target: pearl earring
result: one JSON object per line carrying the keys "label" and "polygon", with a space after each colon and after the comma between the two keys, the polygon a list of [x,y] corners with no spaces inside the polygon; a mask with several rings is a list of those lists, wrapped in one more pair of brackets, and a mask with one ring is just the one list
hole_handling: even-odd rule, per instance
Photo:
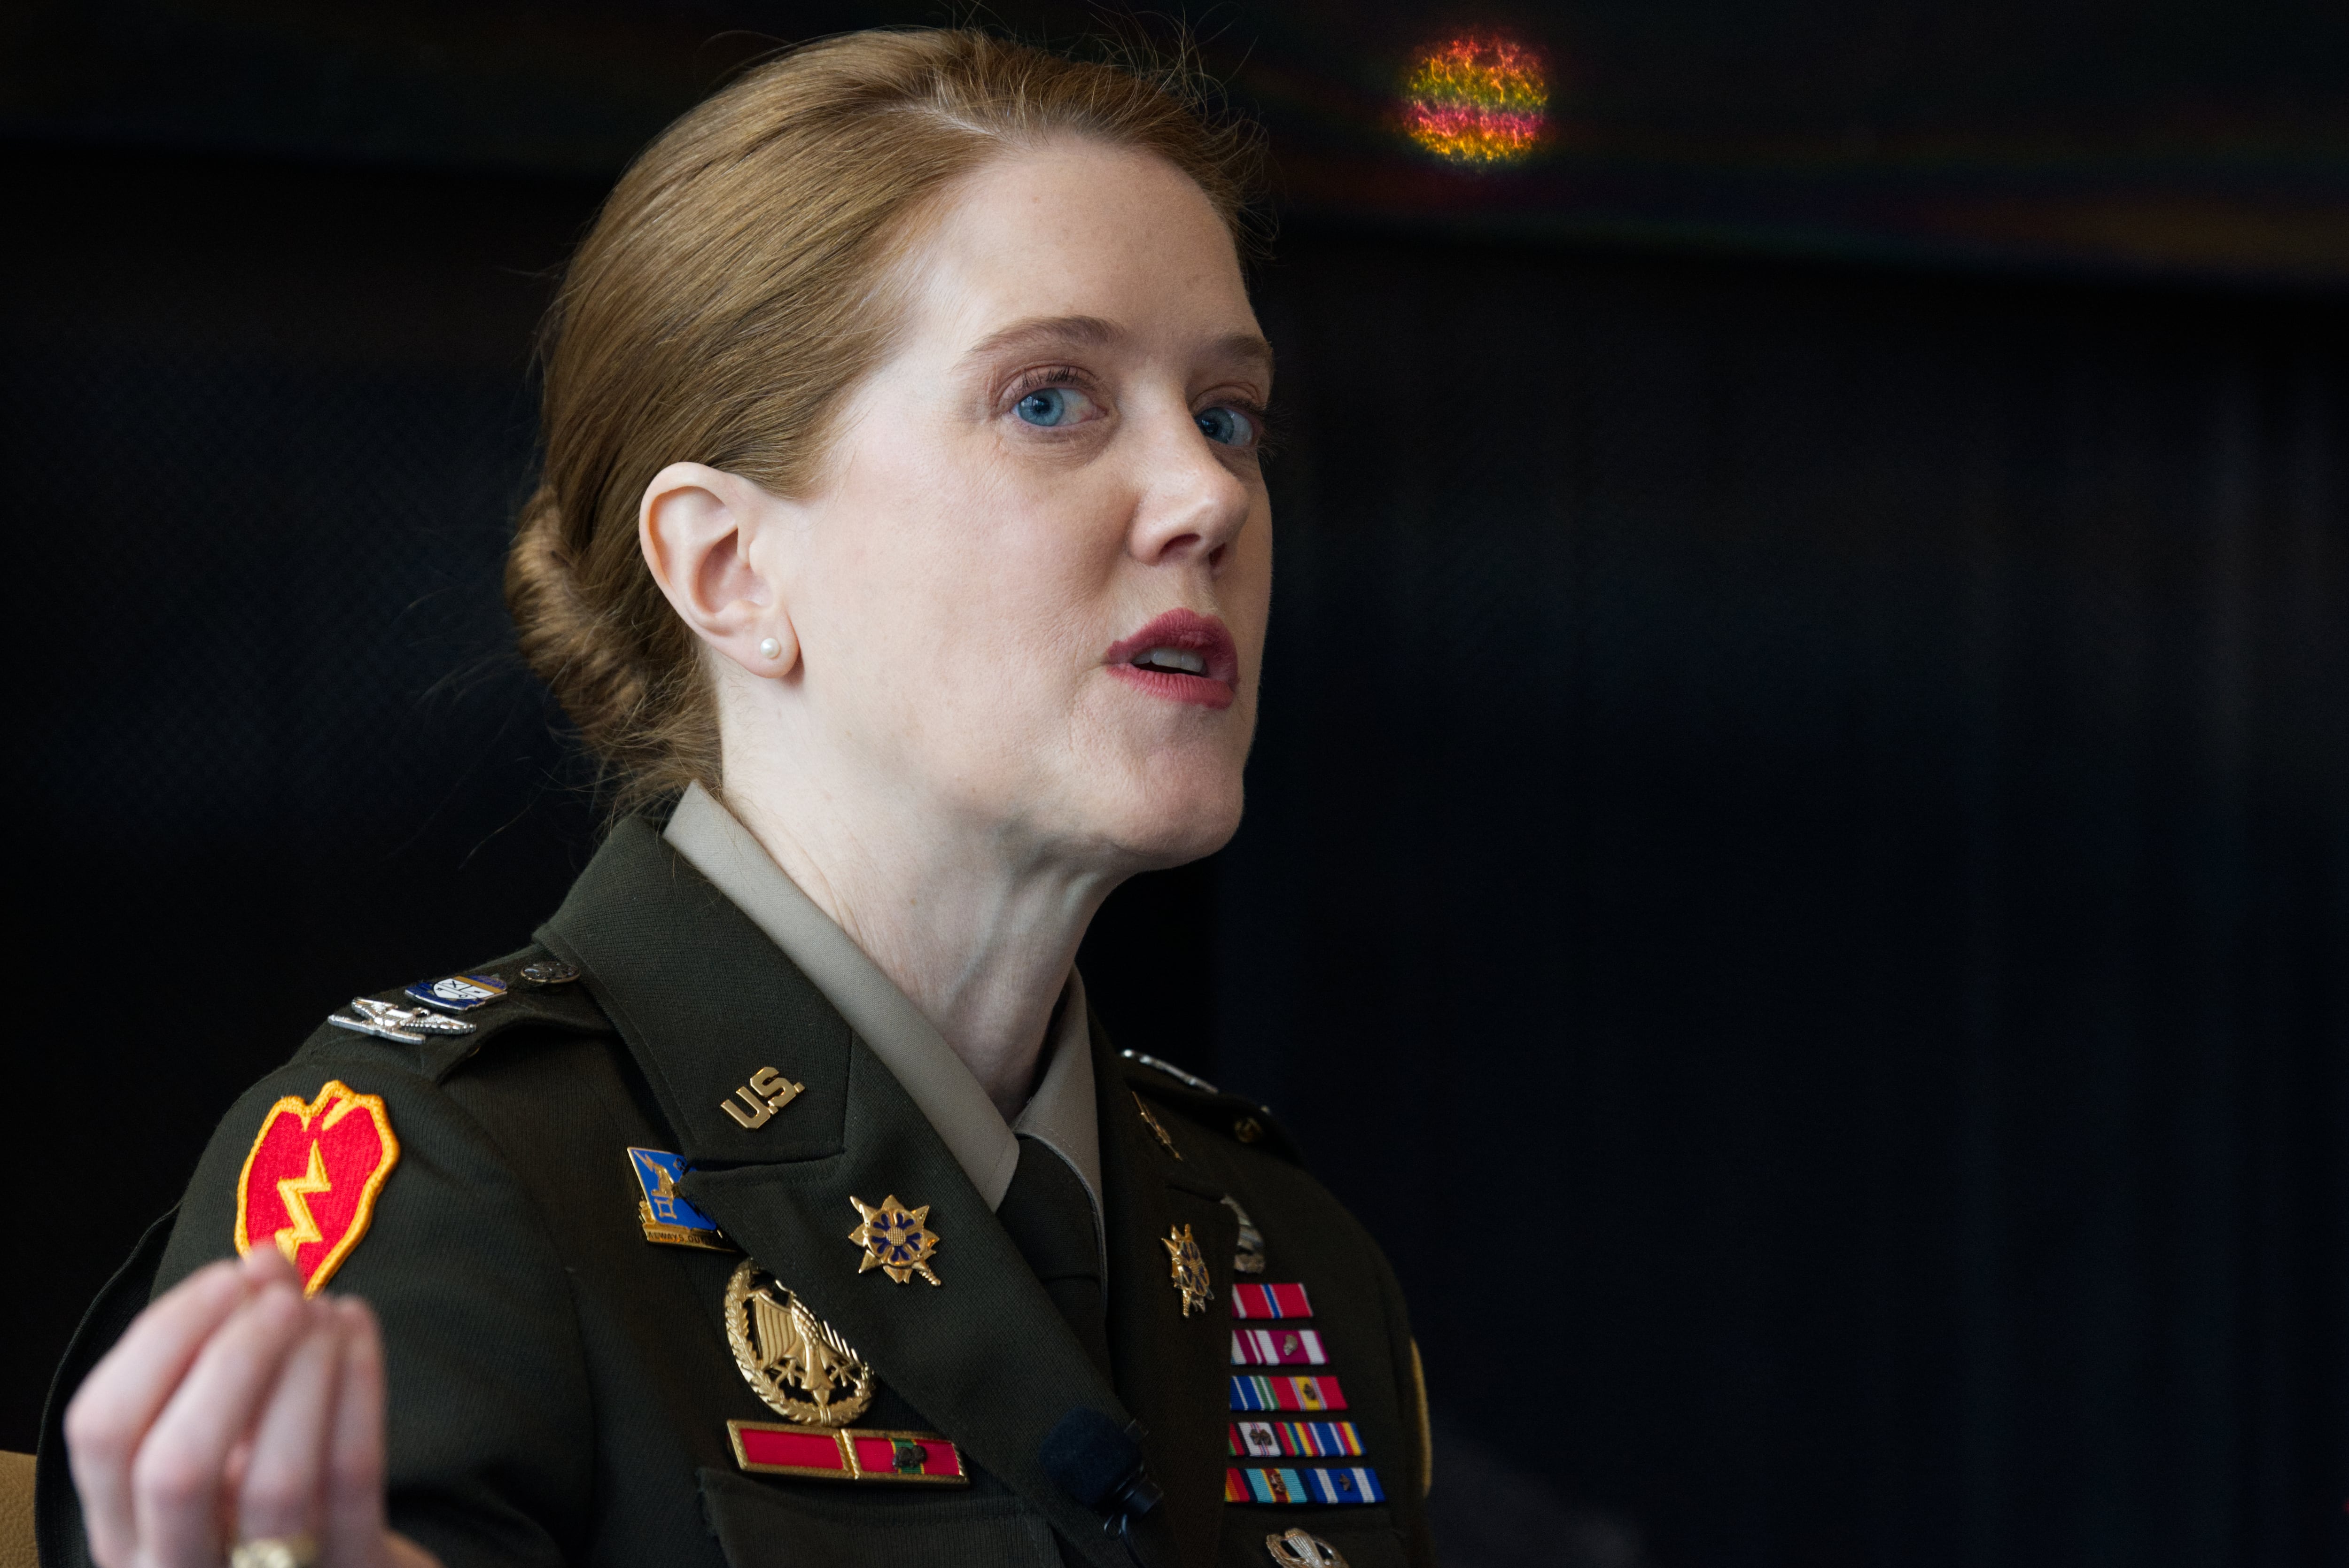
{"label": "pearl earring", "polygon": [[780,642],[771,636],[762,640],[758,646],[758,652],[762,658],[772,661],[780,657],[781,650]]}

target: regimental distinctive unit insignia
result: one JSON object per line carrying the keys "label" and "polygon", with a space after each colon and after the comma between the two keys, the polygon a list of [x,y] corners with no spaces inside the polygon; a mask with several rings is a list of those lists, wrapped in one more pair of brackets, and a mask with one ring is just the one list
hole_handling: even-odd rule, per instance
{"label": "regimental distinctive unit insignia", "polygon": [[328,1080],[310,1103],[292,1095],[279,1099],[267,1111],[240,1172],[233,1243],[241,1255],[262,1244],[274,1244],[300,1273],[305,1295],[315,1295],[337,1270],[369,1226],[376,1200],[400,1156],[383,1099],[357,1093],[338,1080]]}
{"label": "regimental distinctive unit insignia", "polygon": [[738,1250],[723,1237],[713,1221],[675,1192],[674,1184],[687,1173],[684,1161],[676,1153],[630,1147],[627,1151],[631,1168],[643,1190],[638,1207],[643,1234],[647,1242],[730,1253]]}
{"label": "regimental distinctive unit insignia", "polygon": [[476,1024],[422,1006],[406,1008],[364,997],[355,997],[351,1004],[351,1015],[331,1014],[327,1023],[347,1030],[405,1044],[425,1044],[435,1037],[460,1036],[476,1032]]}
{"label": "regimental distinctive unit insignia", "polygon": [[751,1075],[749,1083],[735,1089],[735,1098],[721,1101],[721,1110],[745,1130],[757,1130],[804,1091],[804,1085],[786,1079],[773,1067],[762,1067]]}
{"label": "regimental distinctive unit insignia", "polygon": [[807,1425],[838,1427],[850,1423],[869,1406],[874,1393],[873,1371],[830,1325],[818,1320],[791,1291],[746,1259],[730,1277],[724,1298],[725,1329],[740,1371],[766,1405],[791,1420]]}
{"label": "regimental distinctive unit insignia", "polygon": [[500,975],[481,974],[457,975],[409,985],[405,994],[433,1007],[454,1013],[470,1011],[506,995],[509,986]]}
{"label": "regimental distinctive unit insignia", "polygon": [[1181,1296],[1181,1311],[1184,1317],[1205,1311],[1214,1295],[1207,1265],[1188,1223],[1171,1230],[1169,1236],[1161,1240],[1170,1254],[1171,1282]]}
{"label": "regimental distinctive unit insignia", "polygon": [[909,1210],[892,1193],[877,1209],[851,1195],[850,1201],[864,1222],[848,1237],[864,1251],[858,1273],[880,1267],[895,1282],[904,1284],[916,1273],[935,1286],[942,1284],[926,1262],[935,1254],[941,1239],[926,1227],[928,1204]]}
{"label": "regimental distinctive unit insignia", "polygon": [[1238,1225],[1237,1247],[1233,1265],[1236,1274],[1260,1274],[1266,1270],[1265,1241],[1262,1233],[1237,1201],[1226,1194],[1220,1202],[1235,1214]]}
{"label": "regimental distinctive unit insignia", "polygon": [[580,971],[574,965],[559,960],[543,960],[524,965],[520,972],[522,978],[532,985],[543,987],[558,986],[574,982],[579,978]]}
{"label": "regimental distinctive unit insignia", "polygon": [[821,1430],[731,1419],[727,1426],[739,1467],[747,1471],[847,1481],[969,1485],[958,1449],[936,1432],[836,1429]]}
{"label": "regimental distinctive unit insignia", "polygon": [[1149,1130],[1170,1155],[1178,1161],[1184,1158],[1163,1124],[1138,1093],[1133,1093],[1133,1098],[1142,1119]]}
{"label": "regimental distinctive unit insignia", "polygon": [[1284,1532],[1268,1534],[1265,1539],[1268,1552],[1278,1568],[1349,1568],[1346,1559],[1332,1547],[1301,1529],[1293,1528]]}

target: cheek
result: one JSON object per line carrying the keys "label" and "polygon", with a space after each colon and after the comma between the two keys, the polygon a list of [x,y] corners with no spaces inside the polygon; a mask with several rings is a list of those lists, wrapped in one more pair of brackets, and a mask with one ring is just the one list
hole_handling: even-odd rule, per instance
{"label": "cheek", "polygon": [[832,640],[868,700],[889,687],[900,717],[929,728],[952,716],[983,718],[999,728],[1028,729],[1065,711],[1070,690],[1110,637],[1102,629],[1103,602],[1124,538],[1115,511],[1064,475],[1041,496],[979,453],[966,460],[941,460],[931,453],[866,464],[840,495],[839,549],[827,574],[843,589]]}
{"label": "cheek", "polygon": [[1269,503],[1259,495],[1251,519],[1234,547],[1236,555],[1224,575],[1223,592],[1235,636],[1241,645],[1242,657],[1252,666],[1261,661],[1267,634],[1274,567],[1273,536]]}

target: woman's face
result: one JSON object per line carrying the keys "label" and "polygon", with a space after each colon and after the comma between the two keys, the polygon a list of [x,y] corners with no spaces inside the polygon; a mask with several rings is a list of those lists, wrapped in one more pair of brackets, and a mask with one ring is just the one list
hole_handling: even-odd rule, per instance
{"label": "woman's face", "polygon": [[783,505],[793,518],[775,562],[781,600],[800,649],[790,699],[818,733],[781,740],[821,747],[848,788],[883,789],[920,810],[980,829],[1010,855],[1066,853],[1123,870],[1179,862],[1218,848],[1238,825],[1270,592],[1270,515],[1258,450],[1272,366],[1226,229],[1195,185],[1154,157],[1071,141],[993,161],[961,181],[911,259],[910,312],[895,352],[851,397],[821,492]]}

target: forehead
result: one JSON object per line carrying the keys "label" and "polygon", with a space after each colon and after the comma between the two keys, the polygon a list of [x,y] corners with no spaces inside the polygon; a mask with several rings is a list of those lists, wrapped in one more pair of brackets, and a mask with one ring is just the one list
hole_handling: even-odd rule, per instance
{"label": "forehead", "polygon": [[959,181],[913,257],[917,275],[910,325],[933,352],[963,352],[1020,319],[1085,316],[1114,325],[1121,335],[1157,349],[1181,351],[1257,331],[1235,248],[1223,222],[1195,182],[1154,154],[1066,140],[991,160]]}

